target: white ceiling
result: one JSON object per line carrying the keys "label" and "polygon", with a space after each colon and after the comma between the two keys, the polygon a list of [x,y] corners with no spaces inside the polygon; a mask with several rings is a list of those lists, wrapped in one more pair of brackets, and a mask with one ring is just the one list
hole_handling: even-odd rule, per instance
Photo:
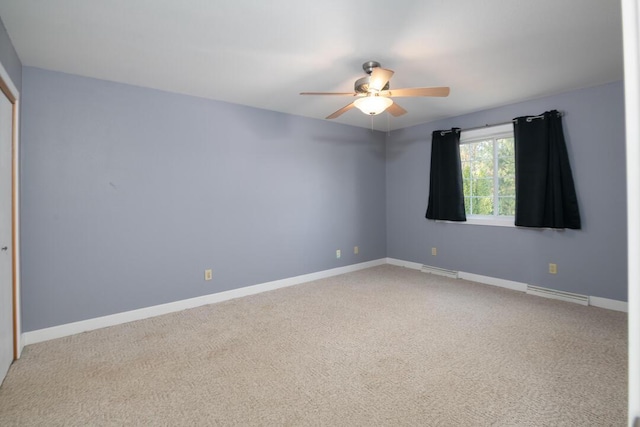
{"label": "white ceiling", "polygon": [[[396,98],[409,113],[396,119],[385,113],[373,118],[374,129],[391,130],[538,97],[623,79],[623,66],[620,1],[609,0],[159,0],[0,0],[0,14],[23,65],[36,67],[224,101],[321,119],[352,101],[349,97],[305,97],[297,94],[302,91],[352,91],[354,81],[364,75],[360,64],[372,59],[395,71],[390,88],[437,86],[451,86],[449,98]],[[370,128],[373,120],[354,109],[334,121]]]}

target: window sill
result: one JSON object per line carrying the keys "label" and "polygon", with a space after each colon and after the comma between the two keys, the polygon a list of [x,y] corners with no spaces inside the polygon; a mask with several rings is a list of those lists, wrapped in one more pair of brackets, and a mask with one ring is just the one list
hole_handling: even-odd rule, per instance
{"label": "window sill", "polygon": [[475,225],[489,226],[510,227],[515,228],[514,217],[499,218],[491,217],[474,216],[472,217],[467,217],[467,221],[445,221],[439,220],[436,222],[450,223],[454,224]]}

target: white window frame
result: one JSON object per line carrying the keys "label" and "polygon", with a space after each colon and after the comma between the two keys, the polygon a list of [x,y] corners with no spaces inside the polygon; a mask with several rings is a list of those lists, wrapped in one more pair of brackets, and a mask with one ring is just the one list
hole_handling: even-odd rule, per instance
{"label": "white window frame", "polygon": [[[461,131],[460,138],[460,145],[467,143],[477,142],[481,140],[489,138],[514,137],[514,131],[512,122],[506,124],[491,126],[465,131]],[[467,215],[467,221],[455,222],[459,224],[480,225],[511,227],[515,227],[515,216],[502,216],[494,215],[490,216],[476,215]],[[498,186],[498,179],[494,176],[494,204],[497,203]],[[495,164],[498,160],[496,154],[497,144],[494,144],[494,170],[498,170]],[[494,211],[499,212],[496,208]]]}

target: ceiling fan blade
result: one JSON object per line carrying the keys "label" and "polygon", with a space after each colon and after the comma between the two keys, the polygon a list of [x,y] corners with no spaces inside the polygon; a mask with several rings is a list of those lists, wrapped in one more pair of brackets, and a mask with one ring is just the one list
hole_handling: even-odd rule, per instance
{"label": "ceiling fan blade", "polygon": [[385,69],[377,67],[372,70],[369,84],[369,88],[377,92],[382,90],[390,79],[394,73],[392,70]]}
{"label": "ceiling fan blade", "polygon": [[353,92],[301,92],[300,95],[327,95],[348,96],[356,96],[359,95]]}
{"label": "ceiling fan blade", "polygon": [[380,94],[384,96],[399,97],[417,97],[421,96],[438,97],[447,97],[450,92],[450,87],[431,87],[429,88],[408,88],[396,89],[385,91]]}
{"label": "ceiling fan blade", "polygon": [[385,110],[395,117],[397,117],[403,115],[407,113],[407,111],[396,103],[395,102]]}
{"label": "ceiling fan blade", "polygon": [[325,118],[328,119],[333,119],[338,117],[347,111],[348,111],[356,106],[355,105],[354,103],[351,103],[346,106],[338,110]]}

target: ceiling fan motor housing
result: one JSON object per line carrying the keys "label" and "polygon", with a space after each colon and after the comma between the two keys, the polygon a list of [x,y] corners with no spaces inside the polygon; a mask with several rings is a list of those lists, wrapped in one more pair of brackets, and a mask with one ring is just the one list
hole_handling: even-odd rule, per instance
{"label": "ceiling fan motor housing", "polygon": [[[376,61],[368,61],[362,64],[363,71],[368,74],[367,76],[359,79],[355,81],[354,87],[354,91],[359,94],[369,94],[369,87],[371,76],[371,74],[375,68],[381,67],[380,63]],[[387,82],[385,86],[381,90],[389,90],[389,82]]]}
{"label": "ceiling fan motor housing", "polygon": [[[354,85],[354,91],[359,94],[365,94],[369,93],[369,85],[371,77],[372,76],[367,76],[356,80],[356,81]],[[385,86],[381,89],[384,90],[389,90],[389,82],[387,82]]]}

